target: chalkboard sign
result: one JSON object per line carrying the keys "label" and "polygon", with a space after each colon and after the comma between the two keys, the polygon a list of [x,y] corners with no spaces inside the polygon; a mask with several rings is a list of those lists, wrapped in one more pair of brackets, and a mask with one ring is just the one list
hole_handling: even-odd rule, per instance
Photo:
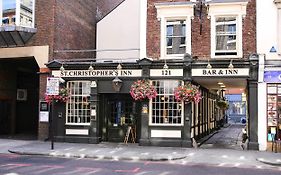
{"label": "chalkboard sign", "polygon": [[135,127],[129,126],[128,126],[124,140],[124,143],[128,144],[126,143],[128,142],[130,135],[131,137],[132,144],[133,143],[135,143],[135,138],[136,134],[135,131]]}

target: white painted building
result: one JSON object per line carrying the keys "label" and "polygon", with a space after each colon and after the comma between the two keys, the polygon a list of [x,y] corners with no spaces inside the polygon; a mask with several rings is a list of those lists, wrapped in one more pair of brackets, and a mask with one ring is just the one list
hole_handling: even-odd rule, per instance
{"label": "white painted building", "polygon": [[256,0],[257,22],[257,53],[261,55],[259,56],[260,62],[258,90],[258,134],[259,150],[271,150],[272,133],[280,136],[274,139],[280,139],[281,131],[281,123],[278,112],[278,104],[281,105],[281,77],[280,79],[281,71],[281,13],[281,0]]}
{"label": "white painted building", "polygon": [[127,62],[138,60],[146,57],[146,22],[147,4],[147,0],[125,0],[110,13],[102,19],[97,23],[97,62],[113,61],[114,62],[118,61]]}

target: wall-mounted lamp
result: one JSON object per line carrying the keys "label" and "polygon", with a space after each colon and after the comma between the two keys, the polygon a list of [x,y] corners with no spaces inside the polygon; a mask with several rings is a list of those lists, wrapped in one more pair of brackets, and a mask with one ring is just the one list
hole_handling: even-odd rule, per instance
{"label": "wall-mounted lamp", "polygon": [[91,81],[90,87],[94,88],[98,86],[97,85],[96,81]]}
{"label": "wall-mounted lamp", "polygon": [[228,67],[229,69],[233,69],[234,67],[232,63],[232,58]]}
{"label": "wall-mounted lamp", "polygon": [[164,63],[163,69],[166,70],[170,68],[168,66],[165,59],[165,65]]}
{"label": "wall-mounted lamp", "polygon": [[117,67],[117,70],[121,70],[122,69],[122,65],[119,63]]}
{"label": "wall-mounted lamp", "polygon": [[112,81],[112,89],[113,87],[114,91],[119,92],[122,86],[123,82],[122,80],[117,77],[115,77]]}
{"label": "wall-mounted lamp", "polygon": [[212,67],[208,59],[208,63],[206,67],[208,69],[212,69]]}
{"label": "wall-mounted lamp", "polygon": [[89,71],[93,71],[94,69],[92,65],[92,63],[91,61],[89,68],[88,69]]}
{"label": "wall-mounted lamp", "polygon": [[65,67],[64,69],[63,64],[61,64],[60,70],[61,72],[65,71]]}

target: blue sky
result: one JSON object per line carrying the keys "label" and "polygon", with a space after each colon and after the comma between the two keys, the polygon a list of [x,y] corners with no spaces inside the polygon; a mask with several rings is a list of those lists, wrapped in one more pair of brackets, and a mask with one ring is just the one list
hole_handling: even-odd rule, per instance
{"label": "blue sky", "polygon": [[9,9],[16,8],[16,0],[3,0],[3,9]]}

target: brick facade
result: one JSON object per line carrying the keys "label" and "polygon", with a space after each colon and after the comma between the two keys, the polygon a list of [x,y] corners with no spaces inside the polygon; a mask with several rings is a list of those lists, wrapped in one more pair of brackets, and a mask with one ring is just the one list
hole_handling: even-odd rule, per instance
{"label": "brick facade", "polygon": [[101,1],[97,1],[97,9],[96,20],[99,21],[103,18],[108,14],[115,8],[123,2],[126,0],[103,0]]}
{"label": "brick facade", "polygon": [[49,0],[47,4],[46,1],[42,0],[36,0],[35,7],[35,28],[37,28],[37,32],[31,39],[27,44],[27,46],[36,46],[49,45],[50,50],[49,51],[49,58],[53,58],[53,53],[54,33],[54,16],[55,8],[54,10],[55,4],[55,0]]}
{"label": "brick facade", "polygon": [[[200,59],[206,59],[210,58],[211,52],[211,47],[210,21],[207,17],[206,12],[206,6],[203,10],[202,27],[202,32],[200,36],[200,21],[198,17],[194,17],[192,21],[191,27],[192,33],[191,35],[192,39],[192,55],[196,56]],[[151,58],[159,59],[160,55],[160,21],[157,20],[157,11],[155,7],[155,3],[164,2],[184,2],[189,0],[148,0],[147,28],[147,56]],[[256,53],[256,13],[255,0],[249,0],[247,7],[247,12],[246,16],[243,21],[243,58],[247,58],[251,53]]]}

